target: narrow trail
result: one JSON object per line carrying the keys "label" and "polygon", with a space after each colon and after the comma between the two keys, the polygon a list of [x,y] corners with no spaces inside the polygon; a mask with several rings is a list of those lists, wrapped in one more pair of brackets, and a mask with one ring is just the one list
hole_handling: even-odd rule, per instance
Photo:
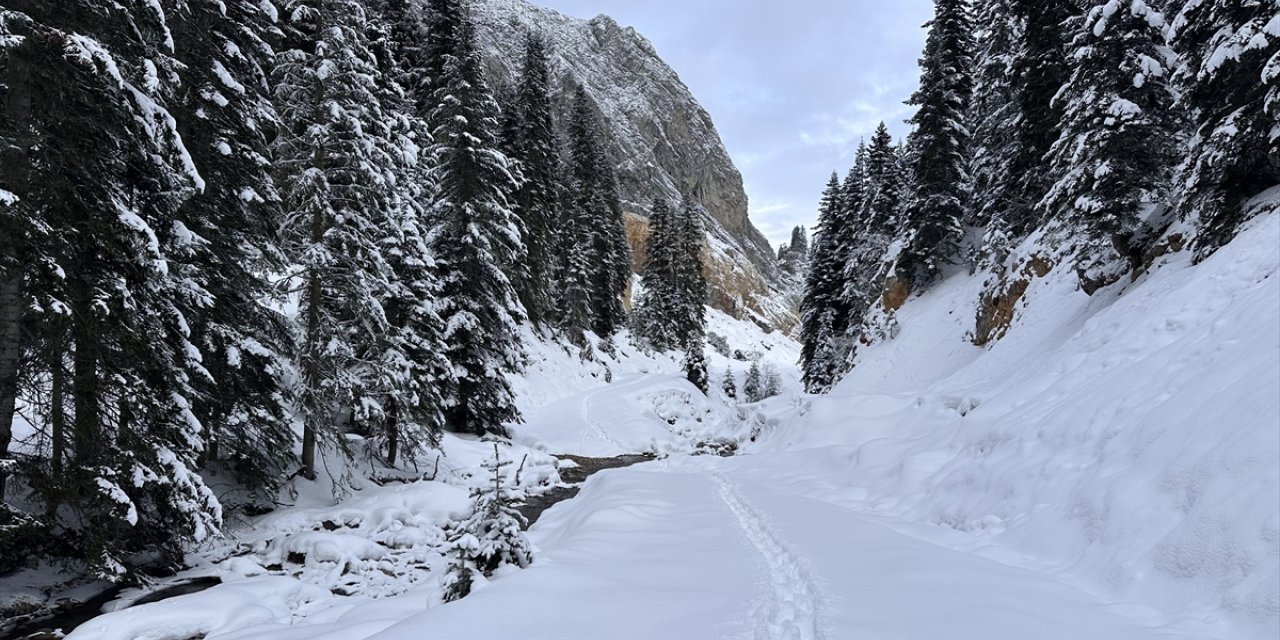
{"label": "narrow trail", "polygon": [[771,593],[756,605],[751,615],[752,637],[758,640],[825,640],[820,619],[821,597],[804,564],[773,531],[761,516],[742,498],[729,480],[718,474],[713,476],[719,488],[719,496],[736,518],[742,531],[765,560],[769,572]]}
{"label": "narrow trail", "polygon": [[[580,407],[579,416],[582,421],[587,424],[600,439],[613,445],[622,453],[628,452],[628,448],[610,436],[602,424],[593,418],[592,409],[596,396],[617,389],[610,384],[602,388],[589,393],[584,396]],[[586,435],[584,431],[584,440]]]}

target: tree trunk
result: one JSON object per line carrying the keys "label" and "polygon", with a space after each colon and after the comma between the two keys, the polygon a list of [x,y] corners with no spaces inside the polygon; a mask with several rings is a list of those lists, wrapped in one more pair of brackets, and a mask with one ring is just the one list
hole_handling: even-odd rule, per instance
{"label": "tree trunk", "polygon": [[[0,248],[14,263],[6,265],[8,269],[0,270],[0,459],[7,458],[12,436],[12,424],[16,409],[21,351],[21,329],[23,312],[26,308],[23,287],[26,264],[25,230],[9,229],[4,232],[6,238]],[[3,105],[8,121],[16,125],[15,133],[31,123],[32,100],[35,89],[32,80],[33,67],[27,55],[9,56],[6,98]],[[0,181],[11,186],[29,184],[32,167],[28,156],[34,141],[21,134],[0,157]],[[0,503],[4,502],[7,475],[0,469]]]}
{"label": "tree trunk", "polygon": [[97,341],[90,319],[93,314],[90,301],[77,299],[73,316],[75,345],[73,364],[73,395],[74,411],[73,456],[79,468],[91,463],[98,446],[98,422],[100,418]]}
{"label": "tree trunk", "polygon": [[388,443],[387,461],[389,466],[393,467],[396,465],[399,452],[399,442],[398,403],[392,400],[390,409],[388,413],[386,426]]}
{"label": "tree trunk", "polygon": [[66,426],[65,405],[65,363],[60,345],[54,349],[54,357],[51,363],[52,384],[51,389],[51,409],[50,416],[52,436],[51,469],[54,477],[58,477],[62,474],[65,451]]}
{"label": "tree trunk", "polygon": [[[304,374],[305,394],[314,396],[319,380],[319,333],[320,317],[319,302],[322,289],[318,273],[313,270],[310,276],[309,286],[311,299],[308,312],[306,340],[307,346],[306,368]],[[312,402],[305,406],[304,429],[302,444],[302,475],[313,482],[316,477],[315,467],[317,428],[317,406]]]}
{"label": "tree trunk", "polygon": [[[305,405],[304,430],[302,448],[302,475],[313,482],[316,477],[315,459],[316,455],[318,421],[319,417],[314,397],[320,382],[320,341],[321,307],[323,291],[321,275],[313,266],[308,274],[309,302],[307,313],[306,347],[307,352],[304,373],[304,394],[312,396],[313,401]],[[311,240],[314,245],[323,242],[325,227],[323,211],[318,210],[313,214]]]}
{"label": "tree trunk", "polygon": [[[0,284],[0,459],[7,458],[12,436],[12,427],[16,406],[16,399],[18,391],[19,365],[22,349],[21,336],[22,313],[25,306],[22,293],[22,274],[16,267]],[[0,468],[0,502],[4,502],[7,474]]]}

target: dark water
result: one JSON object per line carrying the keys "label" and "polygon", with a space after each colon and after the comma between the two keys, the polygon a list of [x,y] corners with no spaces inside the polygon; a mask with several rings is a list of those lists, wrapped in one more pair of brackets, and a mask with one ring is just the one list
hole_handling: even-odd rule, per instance
{"label": "dark water", "polygon": [[558,458],[572,461],[579,466],[559,470],[561,478],[565,483],[575,485],[566,487],[557,487],[539,495],[530,497],[519,509],[528,521],[529,526],[535,523],[546,510],[558,503],[575,497],[580,491],[580,484],[592,475],[604,470],[622,468],[654,460],[655,456],[648,454],[633,454],[609,458],[593,458],[559,454]]}
{"label": "dark water", "polygon": [[[53,614],[22,623],[6,631],[0,631],[0,640],[54,640],[62,637],[57,631],[67,634],[82,624],[102,614],[102,607],[117,599],[127,587],[119,586],[108,590],[84,602],[69,601],[59,607]],[[200,592],[220,583],[222,579],[215,577],[201,577],[178,582],[156,590],[142,597],[131,606],[156,602],[183,595]]]}

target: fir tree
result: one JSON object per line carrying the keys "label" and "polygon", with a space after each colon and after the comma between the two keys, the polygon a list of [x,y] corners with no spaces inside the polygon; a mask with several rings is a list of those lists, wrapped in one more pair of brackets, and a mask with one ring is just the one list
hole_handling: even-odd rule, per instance
{"label": "fir tree", "polygon": [[[426,212],[410,192],[400,196],[392,210],[395,233],[389,234],[382,243],[395,279],[382,301],[390,333],[377,354],[382,382],[372,387],[375,411],[366,411],[364,418],[390,465],[395,466],[401,458],[411,460],[424,449],[436,446],[445,421],[443,411],[446,396],[456,384],[442,337],[443,322],[439,314],[441,287],[435,276],[435,264],[428,246]],[[410,171],[409,178],[419,172]]]}
{"label": "fir tree", "polygon": [[680,342],[675,321],[680,306],[675,267],[678,260],[679,228],[675,213],[664,199],[655,200],[649,219],[649,234],[647,242],[644,273],[641,280],[643,293],[636,305],[636,328],[638,336],[645,340],[649,346],[659,351],[665,351],[676,347]]}
{"label": "fir tree", "polygon": [[[815,348],[805,375],[812,375],[812,379],[823,383],[809,389],[809,393],[826,393],[837,383],[847,370],[847,364],[851,355],[848,349],[843,346],[846,336],[834,330],[834,312],[828,309],[819,316],[815,333]],[[764,398],[764,386],[761,382],[760,399]]]}
{"label": "fir tree", "polygon": [[899,150],[885,124],[881,121],[867,150],[863,207],[863,222],[871,228],[879,232],[887,232],[895,228],[900,221],[900,208],[902,203],[903,175],[899,154]]}
{"label": "fir tree", "polygon": [[673,269],[679,306],[675,319],[677,338],[680,344],[687,346],[695,342],[702,343],[705,335],[705,316],[708,290],[704,269],[703,252],[704,234],[702,222],[702,209],[687,197],[677,218],[677,242]]}
{"label": "fir tree", "polygon": [[[841,225],[843,230],[840,235],[839,244],[841,248],[841,278],[838,296],[839,304],[834,308],[846,324],[841,330],[855,330],[867,301],[879,293],[870,290],[871,278],[878,270],[883,250],[887,244],[880,236],[884,235],[876,225],[871,224],[871,197],[874,193],[868,172],[869,152],[867,144],[859,144],[854,165],[847,175],[842,186]],[[884,132],[887,141],[887,128]]]}
{"label": "fir tree", "polygon": [[[10,206],[17,203],[44,229],[78,231],[25,236],[34,268],[28,272],[31,315],[24,319],[45,350],[32,361],[49,365],[54,378],[64,377],[65,389],[53,391],[48,426],[54,430],[53,458],[60,461],[65,446],[71,465],[33,463],[24,472],[86,563],[101,577],[121,579],[143,550],[175,564],[185,542],[215,535],[222,515],[218,501],[193,470],[203,445],[203,428],[191,410],[197,394],[191,378],[204,374],[185,314],[204,293],[191,272],[176,268],[195,242],[178,212],[182,201],[205,187],[178,133],[172,113],[176,63],[166,17],[159,6],[87,1],[70,12],[52,4],[18,2],[16,8],[28,15],[5,14],[6,29],[22,38],[7,45],[6,125],[14,127],[3,136],[37,143],[27,149],[24,182],[4,186]],[[70,421],[62,414],[64,401],[74,407]]]}
{"label": "fir tree", "polygon": [[181,214],[194,240],[177,268],[205,292],[188,311],[195,345],[201,350],[207,374],[193,378],[201,394],[193,409],[207,430],[210,442],[207,459],[226,460],[249,487],[270,493],[283,478],[294,440],[286,378],[291,375],[289,328],[285,317],[263,304],[273,296],[267,274],[280,272],[284,262],[277,235],[281,218],[281,202],[271,174],[269,137],[274,136],[278,121],[268,86],[273,53],[270,41],[279,35],[260,3],[248,1],[189,0],[169,18],[183,87],[175,108],[178,129],[207,186],[184,202]]}
{"label": "fir tree", "polygon": [[763,399],[763,383],[761,371],[758,361],[753,361],[744,380],[743,391],[743,396],[746,402],[751,403],[758,402]]}
{"label": "fir tree", "polygon": [[558,244],[559,248],[560,262],[558,266],[557,324],[572,343],[582,346],[586,344],[584,333],[590,330],[592,315],[591,303],[592,281],[591,242],[591,221],[584,211],[569,201],[562,207],[563,221]]}
{"label": "fir tree", "polygon": [[1079,245],[1068,249],[1087,291],[1113,282],[1140,259],[1141,250],[1132,244],[1142,203],[1155,200],[1171,161],[1170,154],[1174,144],[1171,111],[1172,96],[1167,85],[1166,61],[1172,57],[1163,45],[1164,17],[1141,0],[1125,0],[1094,4],[1078,22],[1079,30],[1072,47],[1073,73],[1056,98],[1064,113],[1061,136],[1050,153],[1051,172],[1057,181],[1043,202],[1047,216],[1063,218]]}
{"label": "fir tree", "polygon": [[428,74],[428,48],[427,27],[423,19],[425,15],[438,15],[424,11],[424,4],[418,0],[383,0],[382,5],[382,17],[387,22],[389,46],[398,62],[394,69],[388,69],[392,78],[403,90],[408,98],[411,113],[419,119],[426,120],[434,106],[431,78]]}
{"label": "fir tree", "polygon": [[708,394],[710,385],[705,354],[705,344],[701,337],[691,341],[686,348],[682,366],[687,380],[700,390],[704,394]]}
{"label": "fir tree", "polygon": [[642,281],[644,293],[637,305],[637,332],[654,348],[661,351],[676,348],[688,348],[694,341],[703,341],[707,287],[703,270],[701,213],[688,199],[679,212],[673,211],[664,201],[658,200],[654,205],[650,220],[651,233],[647,243],[646,269]]}
{"label": "fir tree", "polygon": [[0,105],[5,106],[0,111],[0,225],[7,231],[0,240],[0,463],[7,467],[0,469],[0,505],[5,504],[8,468],[11,464],[8,452],[13,435],[12,428],[20,387],[22,357],[29,348],[24,340],[23,327],[25,312],[29,305],[35,248],[47,244],[47,226],[42,223],[41,216],[15,193],[30,181],[31,160],[30,151],[34,145],[29,124],[32,116],[29,92],[34,88],[26,78],[32,69],[10,63],[10,50],[22,44],[23,40],[17,35],[31,29],[34,23],[28,15],[0,9]]}
{"label": "fir tree", "polygon": [[891,242],[904,234],[900,206],[903,199],[905,163],[899,148],[895,147],[886,127],[882,123],[865,153],[865,157],[860,157],[851,173],[860,174],[860,200],[852,190],[848,196],[848,227],[840,296],[843,302],[832,310],[829,331],[833,341],[823,346],[828,353],[817,366],[829,380],[827,388],[846,372],[853,356],[854,345],[862,336],[866,313],[881,297],[894,266],[894,256],[888,254]]}
{"label": "fir tree", "polygon": [[485,470],[493,473],[493,483],[472,490],[472,514],[450,535],[449,550],[450,562],[443,585],[445,602],[451,602],[466,597],[479,576],[490,577],[500,566],[509,565],[525,568],[533,561],[533,550],[522,530],[528,523],[516,507],[519,495],[507,486],[502,468],[510,465],[511,461],[501,459],[497,443],[494,443],[494,459],[484,464]]}
{"label": "fir tree", "polygon": [[395,274],[381,247],[392,224],[388,177],[384,170],[395,163],[379,95],[380,75],[366,39],[366,18],[363,7],[353,0],[319,0],[285,7],[292,19],[291,47],[282,53],[275,70],[276,88],[284,129],[276,144],[285,192],[285,238],[292,261],[301,266],[300,404],[303,416],[302,476],[315,479],[317,448],[323,439],[341,449],[346,441],[339,436],[344,427],[371,419],[370,409],[381,410],[376,400],[390,384],[382,357],[393,336],[383,304],[395,284]]}
{"label": "fir tree", "polygon": [[552,107],[550,93],[550,73],[547,46],[541,35],[529,34],[526,39],[522,71],[509,114],[514,129],[510,152],[521,165],[524,180],[514,197],[522,219],[527,258],[519,275],[518,290],[531,322],[541,325],[545,323],[552,310],[553,275],[554,271],[552,241],[562,219],[559,207],[559,190],[557,144],[552,119]]}
{"label": "fir tree", "polygon": [[470,24],[464,21],[457,50],[449,54],[436,95],[437,104],[430,121],[435,142],[431,152],[440,196],[432,213],[434,228],[429,235],[441,284],[439,314],[443,322],[447,357],[457,375],[456,389],[447,402],[446,416],[452,429],[473,434],[506,434],[505,424],[520,419],[506,374],[520,370],[524,356],[518,332],[524,314],[506,272],[524,257],[518,222],[508,199],[518,186],[509,169],[509,161],[497,148],[498,109],[484,79]]}
{"label": "fir tree", "polygon": [[845,248],[838,241],[845,234],[842,225],[846,219],[841,213],[846,204],[838,176],[833,173],[823,194],[819,209],[818,224],[804,298],[801,304],[801,367],[806,388],[813,392],[827,388],[833,381],[826,376],[826,368],[817,366],[814,357],[821,347],[819,329],[823,317],[828,314],[835,315],[841,312],[844,290]]}
{"label": "fir tree", "polygon": [[379,35],[372,47],[383,78],[378,96],[383,106],[385,125],[378,130],[390,153],[383,167],[388,223],[379,241],[394,278],[380,298],[386,316],[388,332],[383,339],[365,347],[366,356],[375,363],[376,381],[367,387],[355,415],[377,451],[384,452],[387,463],[393,466],[402,458],[412,461],[425,448],[436,446],[444,423],[443,404],[455,381],[442,339],[443,324],[437,312],[441,293],[427,236],[430,225],[427,205],[433,198],[434,186],[424,147],[431,139],[413,87],[421,88],[420,68],[404,68],[423,56],[416,15],[405,15],[409,8],[392,2],[382,7],[389,24],[371,23],[369,31]]}
{"label": "fir tree", "polygon": [[591,271],[589,295],[591,314],[591,330],[601,337],[611,336],[623,326],[627,318],[621,299],[631,278],[630,250],[626,239],[615,174],[606,153],[602,138],[602,128],[594,106],[584,88],[579,87],[574,98],[569,127],[569,139],[571,152],[572,200],[576,218],[577,242],[583,243]]}
{"label": "fir tree", "polygon": [[735,378],[733,372],[732,366],[727,367],[721,384],[721,388],[727,398],[736,400],[738,396],[738,390]]}
{"label": "fir tree", "polygon": [[976,4],[974,24],[977,29],[975,46],[974,87],[969,119],[972,135],[972,157],[967,224],[984,229],[982,241],[973,260],[979,264],[1003,263],[1011,246],[1010,213],[1026,207],[1016,202],[1018,177],[1013,168],[1013,161],[1021,153],[1018,140],[1008,132],[1019,130],[1021,114],[1015,93],[1013,70],[1024,27],[1011,7],[1014,0],[986,0]]}
{"label": "fir tree", "polygon": [[1023,238],[1041,221],[1036,206],[1046,194],[1051,184],[1044,159],[1059,136],[1064,106],[1052,100],[1069,77],[1070,69],[1065,50],[1071,39],[1066,21],[1077,15],[1076,0],[1012,0],[1012,8],[1023,28],[1023,35],[1014,60],[1015,88],[1019,109],[1017,137],[1018,153],[1011,164],[1010,171],[1019,181],[1016,193],[1010,199],[1002,220],[1012,238]]}
{"label": "fir tree", "polygon": [[800,265],[806,265],[809,258],[809,241],[807,229],[803,226],[798,226],[793,228],[791,235],[790,243],[791,253],[794,257],[793,259]]}
{"label": "fir tree", "polygon": [[941,265],[955,263],[960,256],[959,243],[963,236],[962,222],[966,204],[967,173],[970,156],[968,128],[965,123],[972,89],[972,25],[965,0],[935,0],[935,17],[929,24],[929,33],[921,65],[921,87],[907,103],[919,107],[910,122],[914,125],[910,145],[913,150],[910,166],[914,189],[905,206],[909,240],[898,262],[897,276],[920,287],[938,278]]}
{"label": "fir tree", "polygon": [[1195,242],[1198,258],[1203,258],[1231,240],[1239,227],[1253,212],[1245,211],[1244,201],[1280,182],[1280,64],[1280,34],[1274,1],[1216,2],[1184,1],[1172,27],[1172,44],[1183,60],[1176,77],[1181,96],[1180,105],[1190,118],[1192,126],[1191,153],[1179,171],[1177,208],[1183,217],[1197,217],[1198,233]]}
{"label": "fir tree", "polygon": [[[469,45],[463,41],[468,37],[464,32],[464,25],[468,20],[463,0],[424,0],[425,17],[420,27],[410,23],[404,27],[405,33],[420,32],[420,38],[408,39],[414,42],[420,42],[421,58],[416,60],[409,58],[408,62],[421,65],[420,74],[421,87],[419,92],[424,108],[423,116],[427,116],[436,109],[437,94],[449,80],[446,76],[446,67],[450,58]],[[404,11],[408,14],[408,6]]]}

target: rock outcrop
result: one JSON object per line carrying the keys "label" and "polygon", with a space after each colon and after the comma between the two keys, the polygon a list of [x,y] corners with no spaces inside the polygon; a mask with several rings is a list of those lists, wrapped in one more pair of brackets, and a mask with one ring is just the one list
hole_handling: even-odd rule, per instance
{"label": "rock outcrop", "polygon": [[[500,95],[514,84],[527,32],[538,32],[550,42],[559,116],[567,116],[574,89],[582,85],[593,99],[610,131],[610,154],[616,164],[621,194],[628,213],[646,219],[654,199],[661,196],[676,204],[682,196],[692,198],[706,209],[713,307],[784,329],[794,323],[793,313],[773,298],[777,279],[774,255],[766,238],[751,224],[742,178],[725,149],[711,119],[677,75],[643,36],[605,16],[583,21],[519,0],[473,0],[473,13],[490,80]],[[631,238],[642,243],[644,236],[632,229]]]}

